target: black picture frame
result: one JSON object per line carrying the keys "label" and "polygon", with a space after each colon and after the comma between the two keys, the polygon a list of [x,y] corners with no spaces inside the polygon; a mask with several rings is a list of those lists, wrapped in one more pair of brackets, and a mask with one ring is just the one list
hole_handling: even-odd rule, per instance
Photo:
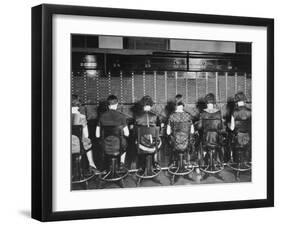
{"label": "black picture frame", "polygon": [[[48,221],[113,217],[158,214],[202,211],[235,209],[265,207],[270,207],[274,206],[274,19],[262,18],[210,15],[184,13],[151,11],[110,8],[106,8],[75,6],[57,5],[43,4],[32,8],[32,218],[42,221]],[[52,96],[52,19],[54,14],[108,17],[115,18],[141,19],[152,20],[174,21],[234,25],[260,26],[267,28],[267,198],[254,200],[203,203],[153,206],[149,206],[125,208],[98,209],[92,210],[77,210],[61,212],[54,212],[52,209],[52,114],[53,107]]]}

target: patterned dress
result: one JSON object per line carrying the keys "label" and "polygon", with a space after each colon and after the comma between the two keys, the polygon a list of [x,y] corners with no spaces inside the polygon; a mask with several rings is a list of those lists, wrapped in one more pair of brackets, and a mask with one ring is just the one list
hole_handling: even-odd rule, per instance
{"label": "patterned dress", "polygon": [[171,134],[171,142],[173,147],[177,150],[183,151],[187,149],[189,142],[190,133],[191,129],[192,122],[191,118],[192,118],[190,114],[185,112],[173,112],[175,113],[171,114],[168,120],[168,124],[171,128],[172,133]]}

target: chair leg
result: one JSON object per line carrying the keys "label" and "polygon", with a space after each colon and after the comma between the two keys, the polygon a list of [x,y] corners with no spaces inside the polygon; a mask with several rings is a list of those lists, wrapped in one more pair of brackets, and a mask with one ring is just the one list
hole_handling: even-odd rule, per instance
{"label": "chair leg", "polygon": [[78,177],[80,181],[82,179],[83,171],[82,173],[81,161],[80,157],[77,157],[77,167],[78,171],[77,169],[78,173]]}
{"label": "chair leg", "polygon": [[211,149],[213,150],[209,150],[207,154],[208,154],[209,159],[208,160],[209,166],[211,171],[214,171],[214,173],[210,173],[206,172],[205,173],[201,179],[199,180],[201,181],[207,179],[210,175],[211,177],[211,175],[220,180],[224,181],[223,175],[222,177],[220,174],[220,172],[215,172],[217,169],[215,163],[215,159],[213,159],[217,157],[215,150],[216,149]]}
{"label": "chair leg", "polygon": [[224,181],[224,177],[218,173],[214,174],[214,176],[215,177],[220,180]]}
{"label": "chair leg", "polygon": [[[176,175],[173,174],[171,178],[171,185],[175,184],[176,180]],[[177,173],[178,172],[180,168],[178,167],[180,166],[177,166],[177,170],[174,172]]]}
{"label": "chair leg", "polygon": [[[176,172],[180,171],[181,172],[182,171],[184,166],[183,161],[184,161],[183,156],[185,156],[181,153],[179,153],[178,164],[178,170]],[[174,183],[175,183],[179,180],[180,176],[174,176]]]}
{"label": "chair leg", "polygon": [[151,179],[153,180],[151,181],[155,181],[154,182],[162,185],[161,180],[160,182],[159,178],[155,177]]}
{"label": "chair leg", "polygon": [[120,184],[118,185],[122,188],[126,187],[124,185],[124,181],[125,180],[121,179],[118,184]]}
{"label": "chair leg", "polygon": [[183,154],[181,153],[179,153],[178,166],[180,170],[183,168]]}
{"label": "chair leg", "polygon": [[[240,173],[239,169],[241,168],[241,164],[239,161],[238,165],[238,169],[235,174],[235,177],[236,181],[240,181]],[[239,160],[240,162],[240,159]]]}
{"label": "chair leg", "polygon": [[85,189],[88,190],[88,181],[85,181]]}
{"label": "chair leg", "polygon": [[210,157],[209,162],[210,160],[210,166],[211,170],[214,170],[214,165],[213,156],[214,158],[213,154],[213,150],[211,150],[209,151]]}
{"label": "chair leg", "polygon": [[201,181],[206,180],[210,175],[208,173],[204,173],[200,180]]}
{"label": "chair leg", "polygon": [[139,187],[141,182],[141,178],[138,178],[136,185],[138,187]]}
{"label": "chair leg", "polygon": [[103,182],[104,181],[100,180],[98,182],[98,189],[104,188],[103,187]]}
{"label": "chair leg", "polygon": [[112,168],[111,169],[112,173],[112,177],[116,177],[116,172],[117,168],[116,170],[117,165],[116,162],[116,158],[112,158],[111,162],[111,166]]}
{"label": "chair leg", "polygon": [[171,180],[170,184],[171,183],[172,186],[175,182],[175,175],[172,175]]}
{"label": "chair leg", "polygon": [[152,175],[152,156],[150,155],[149,154],[146,158],[146,159],[145,174],[143,175],[147,176]]}
{"label": "chair leg", "polygon": [[240,171],[236,171],[235,175],[235,179],[236,181],[240,181]]}
{"label": "chair leg", "polygon": [[235,167],[231,167],[234,171],[235,180],[239,182],[241,178],[240,177],[241,173],[250,170],[250,166],[248,169],[246,168],[242,168],[246,166],[247,167],[247,165],[244,160],[245,160],[245,154],[244,149],[236,149],[235,153],[234,164],[236,164],[236,166]]}
{"label": "chair leg", "polygon": [[184,176],[183,177],[188,180],[192,181],[196,181],[193,179],[193,172],[191,172],[191,173]]}

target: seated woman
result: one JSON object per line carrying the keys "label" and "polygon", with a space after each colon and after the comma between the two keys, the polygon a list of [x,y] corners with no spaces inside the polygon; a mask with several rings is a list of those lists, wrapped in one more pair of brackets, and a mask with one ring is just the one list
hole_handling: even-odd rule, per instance
{"label": "seated woman", "polygon": [[[186,151],[190,142],[190,134],[194,134],[194,127],[192,121],[192,116],[188,113],[184,111],[184,103],[180,100],[176,100],[176,107],[174,113],[171,114],[168,120],[167,130],[166,128],[167,135],[171,135],[171,142],[174,149],[175,150]],[[175,155],[174,157],[175,152],[172,152],[172,159],[170,160],[174,161],[175,159]],[[190,161],[189,156],[188,154],[188,161]]]}
{"label": "seated woman", "polygon": [[[223,124],[222,119],[221,112],[219,109],[215,108],[215,102],[216,104],[214,93],[210,93],[205,96],[205,101],[207,106],[200,115],[200,118],[198,124],[198,129],[202,129],[203,133],[203,138],[202,143],[205,148],[203,155],[205,155],[210,149],[215,148],[219,155],[221,155],[221,153],[219,149],[220,141],[220,136],[223,129]],[[219,160],[221,161],[222,160],[222,156],[220,156]]]}
{"label": "seated woman", "polygon": [[245,105],[246,97],[244,93],[240,92],[235,95],[235,100],[236,106],[232,114],[231,119],[230,129],[234,132],[234,162],[239,163],[243,163],[247,161],[250,161],[250,150],[251,126],[251,110]]}
{"label": "seated woman", "polygon": [[121,163],[125,164],[126,150],[127,142],[124,136],[127,137],[129,136],[129,130],[127,125],[126,118],[123,114],[118,111],[117,112],[118,103],[118,99],[115,95],[111,95],[107,98],[108,110],[101,115],[99,120],[98,125],[96,128],[96,137],[98,138],[101,136],[100,131],[102,126],[115,126],[120,128],[122,132],[121,141]]}
{"label": "seated woman", "polygon": [[[93,160],[92,146],[91,141],[88,136],[88,129],[86,117],[85,115],[81,114],[79,110],[81,106],[80,98],[76,95],[72,95],[72,125],[82,125],[83,127],[82,141],[84,149],[86,152],[87,157],[91,170],[97,173],[98,171],[95,164]],[[72,136],[72,153],[76,153],[80,152],[79,138],[77,136],[73,135]]]}
{"label": "seated woman", "polygon": [[[139,103],[141,107],[142,107],[140,112],[135,116],[135,126],[142,126],[151,127],[160,126],[160,120],[158,116],[155,113],[151,112],[151,107],[152,109],[153,103],[152,98],[149,96],[144,96],[140,101]],[[158,151],[162,144],[160,137],[158,141],[153,140],[152,135],[144,137],[141,140],[141,144],[139,144],[139,148],[143,150],[144,151],[151,151],[151,152],[155,151],[155,144],[157,144],[158,149]],[[157,153],[155,153],[154,156],[154,164],[159,166],[158,161]]]}

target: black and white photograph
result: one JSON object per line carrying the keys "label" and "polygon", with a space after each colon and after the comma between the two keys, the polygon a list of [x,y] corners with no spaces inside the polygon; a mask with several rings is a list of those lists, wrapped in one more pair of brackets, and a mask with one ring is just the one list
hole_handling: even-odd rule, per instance
{"label": "black and white photograph", "polygon": [[32,218],[42,221],[50,221],[147,215],[268,207],[274,206],[274,20],[270,18],[209,14],[166,11],[142,10],[135,9],[43,4],[32,8],[32,185]]}
{"label": "black and white photograph", "polygon": [[252,170],[252,140],[252,42],[206,40],[124,36],[116,36],[72,33],[71,38],[71,97],[71,107],[69,111],[71,122],[71,165],[71,190],[139,188],[158,186],[200,186],[205,184],[252,183]]}
{"label": "black and white photograph", "polygon": [[0,225],[38,226],[45,222],[62,226],[76,225],[83,226],[179,226],[183,225],[194,226],[256,226],[280,221],[281,201],[281,151],[281,116],[281,75],[281,25],[280,3],[273,0],[253,2],[242,0],[231,1],[219,0],[188,1],[184,0],[162,1],[99,0],[91,1],[64,0],[28,1],[12,0],[1,4],[1,119],[1,189]]}

